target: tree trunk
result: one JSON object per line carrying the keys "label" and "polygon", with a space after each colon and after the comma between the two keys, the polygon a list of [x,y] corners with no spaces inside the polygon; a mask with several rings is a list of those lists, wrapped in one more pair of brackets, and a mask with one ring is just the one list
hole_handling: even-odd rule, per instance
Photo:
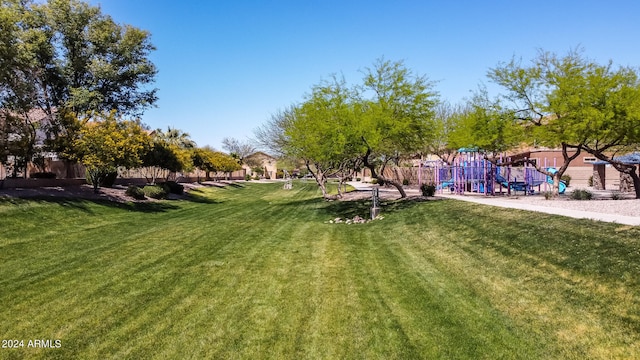
{"label": "tree trunk", "polygon": [[377,173],[375,169],[375,165],[371,164],[369,161],[369,157],[371,153],[371,149],[367,149],[366,153],[362,158],[364,166],[368,168],[371,172],[371,176],[379,181],[393,185],[399,192],[402,198],[406,198],[406,193],[401,183],[394,180],[390,180],[381,175]]}
{"label": "tree trunk", "polygon": [[322,193],[323,199],[328,200],[334,200],[339,196],[332,196],[328,194],[326,187],[326,177],[324,173],[321,169],[316,168],[315,172],[311,169],[309,161],[306,161],[305,164],[309,173],[311,173],[315,180]]}
{"label": "tree trunk", "polygon": [[630,172],[630,176],[631,176],[633,180],[636,199],[640,199],[640,176],[639,176],[637,171],[636,170],[636,166],[634,166],[633,169],[634,170]]}
{"label": "tree trunk", "polygon": [[634,188],[636,199],[640,199],[640,177],[638,174],[636,165],[621,163],[603,154],[604,150],[598,149],[592,149],[588,147],[585,147],[585,150],[600,160],[605,161],[609,163],[617,170],[622,173],[628,174],[632,179],[634,184]]}

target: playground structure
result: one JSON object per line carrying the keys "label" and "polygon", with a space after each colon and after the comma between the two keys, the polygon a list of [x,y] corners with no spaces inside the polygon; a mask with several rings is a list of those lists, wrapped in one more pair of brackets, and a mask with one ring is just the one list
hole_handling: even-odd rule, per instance
{"label": "playground structure", "polygon": [[[525,195],[531,195],[537,192],[550,191],[553,185],[553,178],[537,171],[535,167],[523,161],[523,166],[498,166],[482,157],[478,151],[473,149],[459,149],[459,155],[453,164],[449,165],[440,161],[428,161],[420,164],[419,183],[426,183],[435,185],[437,190],[441,192],[448,190],[452,193],[461,194],[468,192],[490,195],[521,192]],[[559,185],[559,193],[564,193],[567,185],[561,181]],[[548,171],[552,173],[557,171],[554,167],[544,164]]]}

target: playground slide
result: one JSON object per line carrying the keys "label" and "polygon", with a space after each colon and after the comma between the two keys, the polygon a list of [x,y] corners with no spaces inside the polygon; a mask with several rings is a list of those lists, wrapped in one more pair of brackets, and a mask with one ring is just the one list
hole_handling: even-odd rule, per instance
{"label": "playground slide", "polygon": [[[559,187],[559,194],[563,194],[564,193],[566,189],[566,185],[565,182],[561,181],[560,180]],[[547,177],[547,183],[553,185],[553,178],[549,177]]]}
{"label": "playground slide", "polygon": [[521,191],[525,191],[527,190],[526,185],[524,182],[510,182],[502,176],[500,174],[496,174],[496,181],[501,185],[506,188],[511,188],[512,190]]}
{"label": "playground slide", "polygon": [[444,181],[439,185],[437,187],[438,190],[443,189],[449,188],[453,186],[454,184],[454,183],[453,179],[445,181]]}
{"label": "playground slide", "polygon": [[[564,181],[560,180],[559,187],[559,194],[563,194],[565,192],[566,188],[566,184]],[[546,170],[553,174],[557,173],[557,169],[551,167]],[[553,184],[553,178],[549,176],[548,175],[546,179],[547,183],[554,185]]]}

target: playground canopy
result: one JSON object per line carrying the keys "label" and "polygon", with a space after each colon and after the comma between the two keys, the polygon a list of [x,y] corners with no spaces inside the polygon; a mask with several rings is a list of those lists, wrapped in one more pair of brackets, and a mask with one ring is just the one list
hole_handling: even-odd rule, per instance
{"label": "playground canopy", "polygon": [[[640,152],[634,152],[632,153],[631,153],[615,157],[611,160],[618,162],[628,165],[635,165],[640,164]],[[593,163],[595,165],[602,165],[609,164],[609,162],[600,160]]]}

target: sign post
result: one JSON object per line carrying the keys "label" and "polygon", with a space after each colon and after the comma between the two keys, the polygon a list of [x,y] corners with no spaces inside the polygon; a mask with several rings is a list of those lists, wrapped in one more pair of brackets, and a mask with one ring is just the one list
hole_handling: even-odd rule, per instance
{"label": "sign post", "polygon": [[372,201],[371,214],[371,218],[372,220],[376,218],[379,214],[380,213],[379,194],[379,188],[375,186],[372,190]]}

